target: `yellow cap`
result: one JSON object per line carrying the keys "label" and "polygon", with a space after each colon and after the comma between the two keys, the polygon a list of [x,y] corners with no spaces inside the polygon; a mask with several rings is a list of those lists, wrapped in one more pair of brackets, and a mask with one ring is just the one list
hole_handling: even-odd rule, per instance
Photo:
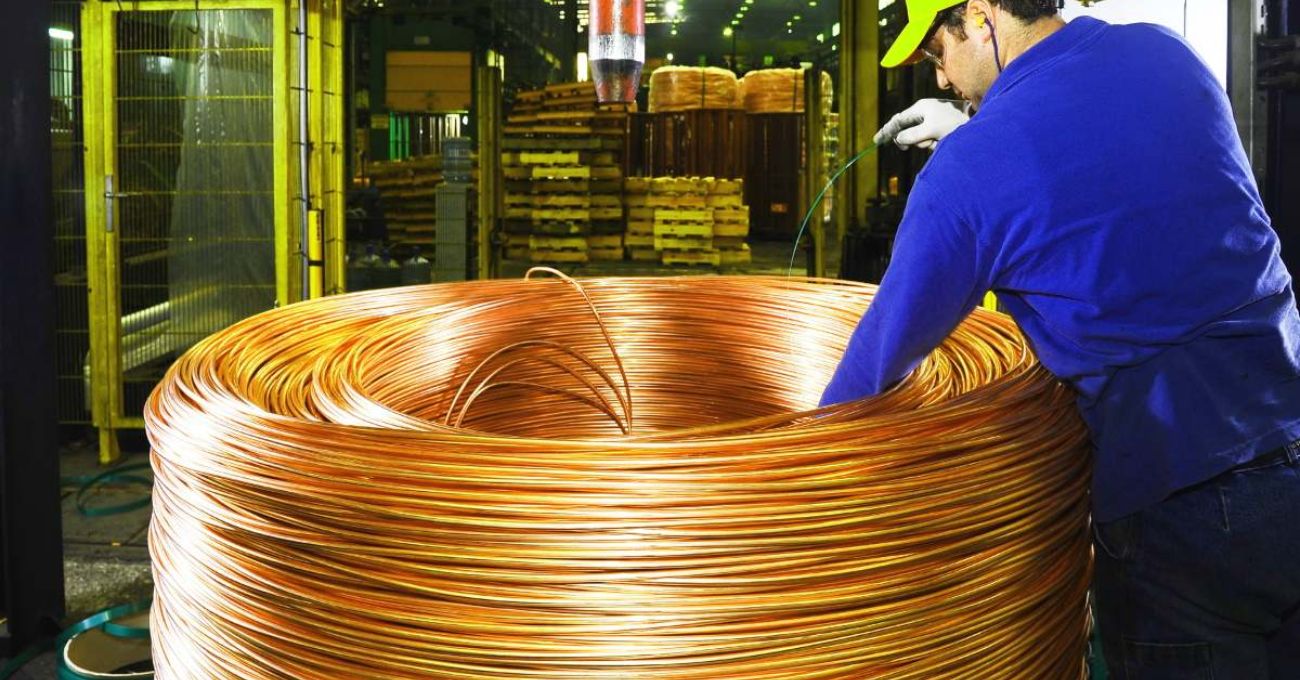
{"label": "yellow cap", "polygon": [[908,22],[882,60],[881,65],[886,68],[892,68],[912,63],[918,60],[917,53],[940,12],[957,5],[962,4],[967,0],[906,0]]}

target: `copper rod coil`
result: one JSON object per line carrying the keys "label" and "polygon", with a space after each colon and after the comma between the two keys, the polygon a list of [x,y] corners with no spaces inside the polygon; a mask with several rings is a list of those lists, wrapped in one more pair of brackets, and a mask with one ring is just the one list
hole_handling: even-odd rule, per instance
{"label": "copper rod coil", "polygon": [[159,678],[567,678],[1034,678],[1083,678],[1090,557],[1086,434],[1068,391],[1037,365],[1011,321],[977,311],[901,385],[875,399],[818,411],[814,407],[874,289],[865,285],[796,279],[714,278],[489,281],[364,293],[291,306],[247,320],[202,342],[178,361],[146,407],[157,484],[150,535],[157,591],[153,615],[155,665]]}

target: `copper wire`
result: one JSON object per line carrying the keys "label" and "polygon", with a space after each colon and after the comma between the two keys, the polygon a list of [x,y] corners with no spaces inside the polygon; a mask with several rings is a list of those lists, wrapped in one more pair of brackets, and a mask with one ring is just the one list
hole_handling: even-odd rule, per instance
{"label": "copper wire", "polygon": [[152,622],[156,673],[162,679],[376,678],[533,679],[1082,678],[1088,622],[1088,452],[1072,394],[1039,366],[1006,316],[977,311],[902,384],[878,398],[827,409],[814,407],[874,289],[859,284],[774,278],[695,277],[675,279],[603,279],[580,282],[550,279],[476,282],[363,293],[290,306],[242,322],[202,342],[177,362],[146,407],[156,484],[150,543],[157,587]]}

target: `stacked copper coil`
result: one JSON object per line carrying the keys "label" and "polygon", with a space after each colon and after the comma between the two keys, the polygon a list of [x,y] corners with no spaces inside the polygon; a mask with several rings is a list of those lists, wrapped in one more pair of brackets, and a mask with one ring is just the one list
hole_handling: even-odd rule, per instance
{"label": "stacked copper coil", "polygon": [[978,310],[901,385],[877,399],[821,410],[813,408],[873,290],[863,285],[774,278],[645,279],[489,281],[370,292],[294,305],[247,320],[202,342],[176,363],[147,406],[157,483],[150,543],[157,582],[152,624],[159,679],[217,678],[714,679],[873,678],[1081,678],[1090,562],[1087,513],[1088,455],[1071,394],[1038,366],[1009,319]]}
{"label": "stacked copper coil", "polygon": [[674,112],[692,110],[743,109],[744,95],[740,87],[740,81],[732,71],[713,67],[682,67],[670,66],[656,69],[650,77],[649,111],[653,113]]}
{"label": "stacked copper coil", "polygon": [[[775,113],[801,113],[806,110],[805,95],[805,69],[767,69],[750,72],[742,80],[744,108],[750,114]],[[820,73],[823,108],[824,113],[830,113],[834,99],[833,83],[829,73]]]}

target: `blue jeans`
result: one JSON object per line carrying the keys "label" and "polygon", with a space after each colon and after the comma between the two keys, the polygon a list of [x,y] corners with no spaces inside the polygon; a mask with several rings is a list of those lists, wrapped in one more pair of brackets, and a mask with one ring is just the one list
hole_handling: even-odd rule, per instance
{"label": "blue jeans", "polygon": [[1120,680],[1300,680],[1300,445],[1291,444],[1280,460],[1244,466],[1181,492],[1155,506],[1116,521],[1095,525],[1096,569],[1094,588],[1103,650],[1111,676]]}

